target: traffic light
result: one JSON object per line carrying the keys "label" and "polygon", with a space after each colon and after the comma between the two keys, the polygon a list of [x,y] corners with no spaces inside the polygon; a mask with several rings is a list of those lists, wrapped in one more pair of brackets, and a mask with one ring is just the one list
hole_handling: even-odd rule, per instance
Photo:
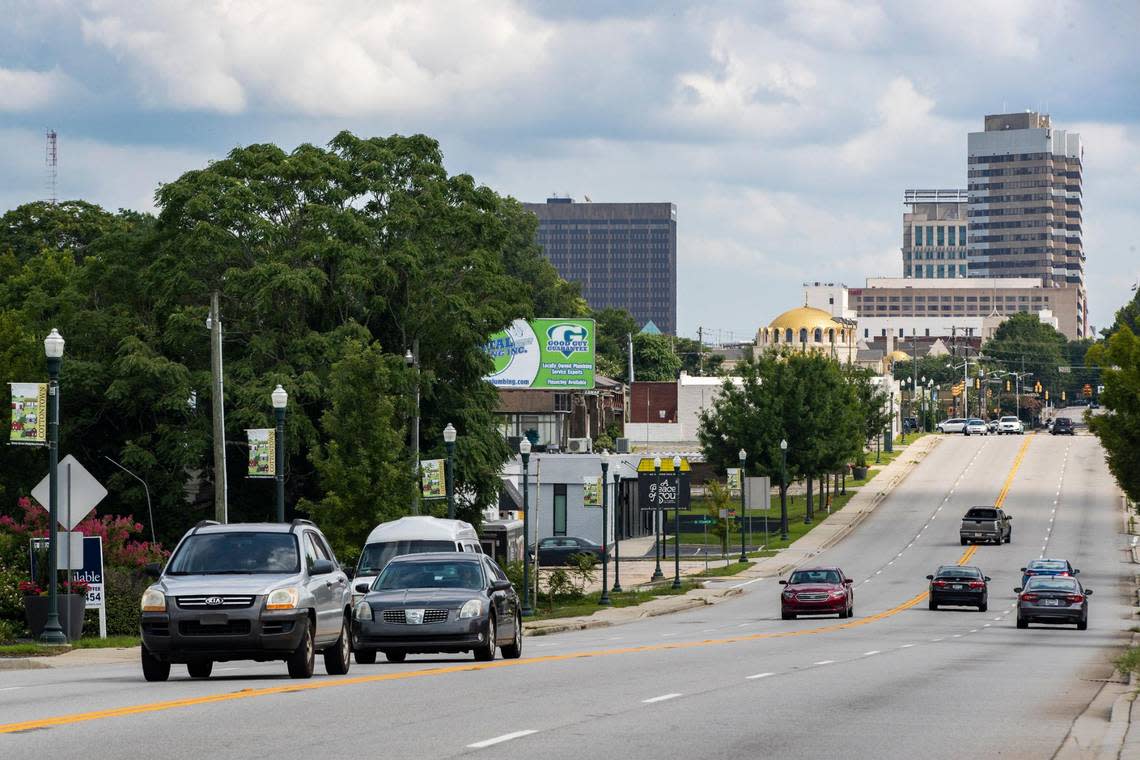
{"label": "traffic light", "polygon": [[1044,397],[1045,401],[1049,401],[1050,396],[1048,390],[1044,390]]}
{"label": "traffic light", "polygon": [[1012,389],[1011,381],[1007,379],[1005,383],[1005,391],[1009,393]]}
{"label": "traffic light", "polygon": [[975,378],[974,383],[974,387],[976,390],[981,388],[981,379],[979,378]]}
{"label": "traffic light", "polygon": [[1034,386],[1034,391],[1037,393],[1041,393],[1042,389],[1041,382],[1037,381]]}
{"label": "traffic light", "polygon": [[1061,401],[1064,402],[1066,401],[1066,391],[1062,389],[1061,397]]}

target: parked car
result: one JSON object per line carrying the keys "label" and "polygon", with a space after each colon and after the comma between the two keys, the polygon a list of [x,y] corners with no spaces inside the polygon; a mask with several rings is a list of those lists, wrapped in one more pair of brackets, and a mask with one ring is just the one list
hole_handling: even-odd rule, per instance
{"label": "parked car", "polygon": [[983,613],[988,610],[988,582],[990,578],[984,575],[979,568],[970,566],[949,565],[939,567],[935,574],[926,576],[930,582],[928,604],[929,610],[937,610],[940,605],[975,606]]}
{"label": "parked car", "polygon": [[972,418],[967,420],[963,430],[964,435],[968,436],[973,434],[980,435],[988,435],[988,429],[985,421],[977,418]]}
{"label": "parked car", "polygon": [[963,433],[967,422],[966,418],[951,418],[941,422],[936,426],[939,431],[943,433]]}
{"label": "parked car", "polygon": [[401,662],[410,653],[448,653],[473,652],[476,660],[491,661],[499,648],[505,658],[514,659],[521,655],[523,631],[519,599],[514,587],[494,561],[485,555],[453,552],[407,555],[394,558],[371,585],[358,584],[358,590],[367,592],[353,609],[353,640],[357,663],[374,663],[378,651],[382,651],[388,661]]}
{"label": "parked car", "polygon": [[1076,624],[1078,630],[1086,630],[1088,623],[1088,597],[1092,595],[1092,590],[1084,588],[1075,577],[1058,577],[1036,576],[1031,578],[1024,587],[1017,587],[1013,590],[1018,593],[1017,616],[1017,628],[1024,629],[1032,622],[1054,624]]}
{"label": "parked car", "polygon": [[141,663],[146,681],[166,681],[172,663],[185,663],[191,677],[208,678],[214,662],[237,660],[285,660],[292,678],[309,678],[313,675],[316,651],[322,652],[327,673],[338,675],[348,672],[350,661],[351,588],[324,535],[310,521],[296,520],[291,524],[221,524],[202,520],[180,540],[164,570],[153,564],[146,570],[158,580],[141,596]]}
{"label": "parked car", "polygon": [[[444,519],[428,516],[406,516],[377,526],[370,532],[357,564],[354,576],[354,584],[371,583],[393,557],[408,554],[449,551],[479,553],[481,549],[478,535],[472,525],[464,521]],[[360,595],[356,594],[353,601],[359,601]]]}
{"label": "parked car", "polygon": [[1024,434],[1024,426],[1020,419],[1014,416],[1002,416],[999,421],[998,430],[1000,434]]}
{"label": "parked car", "polygon": [[919,427],[918,419],[914,416],[904,417],[902,421],[902,432],[907,433],[917,431]]}
{"label": "parked car", "polygon": [[1040,576],[1051,577],[1055,576],[1066,577],[1075,577],[1080,571],[1074,568],[1068,560],[1060,559],[1039,558],[1030,561],[1026,567],[1021,568],[1021,585],[1026,586],[1031,577]]}
{"label": "parked car", "polygon": [[962,545],[972,542],[992,542],[998,544],[1011,542],[1012,536],[1011,516],[1007,515],[1004,510],[990,506],[971,507],[963,517],[960,529],[960,540]]}
{"label": "parked car", "polygon": [[778,581],[784,588],[781,594],[781,617],[785,620],[795,619],[799,615],[838,614],[838,618],[848,618],[854,615],[852,580],[846,576],[840,568],[832,566],[799,569],[793,572],[788,579]]}
{"label": "parked car", "polygon": [[1075,435],[1075,426],[1071,418],[1065,417],[1059,417],[1054,420],[1050,429],[1051,435]]}
{"label": "parked car", "polygon": [[[586,554],[593,555],[600,563],[603,558],[603,550],[601,545],[584,538],[567,536],[541,538],[538,544],[538,563],[540,567],[557,566],[570,564],[572,556]],[[530,551],[530,557],[534,556],[533,546]]]}
{"label": "parked car", "polygon": [[990,433],[997,434],[999,431],[999,420],[996,418],[987,421],[987,431]]}

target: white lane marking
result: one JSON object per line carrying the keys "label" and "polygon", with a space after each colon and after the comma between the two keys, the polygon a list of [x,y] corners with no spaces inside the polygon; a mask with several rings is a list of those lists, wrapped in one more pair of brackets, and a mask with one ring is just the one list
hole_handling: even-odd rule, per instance
{"label": "white lane marking", "polygon": [[876,571],[875,575],[878,575],[882,573],[882,570],[880,569]]}
{"label": "white lane marking", "polygon": [[913,643],[909,643],[907,644],[902,645],[898,648],[903,649],[913,647],[914,645]]}
{"label": "white lane marking", "polygon": [[752,680],[766,678],[775,674],[771,672],[765,672],[752,675],[746,677],[747,680]]}
{"label": "white lane marking", "polygon": [[620,636],[613,636],[608,639],[609,640],[613,641],[620,640],[624,637]]}
{"label": "white lane marking", "polygon": [[24,687],[19,686],[15,686],[13,687],[6,687],[0,688],[0,691],[8,691],[15,690],[23,688]]}
{"label": "white lane marking", "polygon": [[702,633],[707,633],[715,631],[715,629],[704,629],[703,628]]}
{"label": "white lane marking", "polygon": [[641,701],[647,704],[656,703],[676,698],[683,695],[680,693],[671,693],[643,700]]}
{"label": "white lane marking", "polygon": [[468,748],[481,749],[501,743],[533,734],[538,730],[521,730],[506,734],[490,739],[477,742],[467,745]]}
{"label": "white lane marking", "polygon": [[1000,616],[998,617],[993,618],[994,621],[1000,621]]}
{"label": "white lane marking", "polygon": [[986,628],[991,627],[992,624],[991,623],[987,623],[983,625],[983,628]]}
{"label": "white lane marking", "polygon": [[813,663],[813,665],[818,666],[820,666],[834,663],[836,661],[832,660],[822,660],[824,661],[820,661]]}
{"label": "white lane marking", "polygon": [[729,588],[740,588],[751,584],[757,582],[765,580],[765,577],[760,577],[753,579],[736,584]]}
{"label": "white lane marking", "polygon": [[745,627],[749,625],[749,623],[740,623],[742,624],[738,624],[737,627]]}
{"label": "white lane marking", "polygon": [[980,629],[972,629],[968,632],[971,633],[979,632],[977,631]]}
{"label": "white lane marking", "polygon": [[876,655],[880,653],[880,650],[871,650],[869,651],[864,653],[863,656],[871,656]]}
{"label": "white lane marking", "polygon": [[[671,637],[677,635],[677,633],[673,632],[675,633],[663,633],[662,636],[665,637]],[[741,624],[740,628],[741,627],[742,627],[747,624]]]}
{"label": "white lane marking", "polygon": [[939,637],[931,639],[931,642],[940,642],[944,640],[944,637]]}
{"label": "white lane marking", "polygon": [[963,635],[961,634],[955,634],[951,637],[955,638],[959,638]]}

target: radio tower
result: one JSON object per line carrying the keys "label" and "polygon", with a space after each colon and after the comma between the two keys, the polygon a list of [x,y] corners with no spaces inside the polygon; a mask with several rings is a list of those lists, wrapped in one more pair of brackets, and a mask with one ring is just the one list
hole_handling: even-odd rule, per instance
{"label": "radio tower", "polygon": [[57,131],[50,129],[46,133],[46,146],[45,157],[49,195],[49,202],[54,206],[57,202],[57,178],[58,156]]}

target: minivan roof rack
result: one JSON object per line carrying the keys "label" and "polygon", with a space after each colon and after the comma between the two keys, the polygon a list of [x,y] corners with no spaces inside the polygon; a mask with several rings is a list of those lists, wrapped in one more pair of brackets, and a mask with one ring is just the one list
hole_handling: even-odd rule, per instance
{"label": "minivan roof rack", "polygon": [[192,531],[192,535],[197,532],[200,528],[215,525],[220,525],[221,523],[215,520],[204,519],[196,523]]}
{"label": "minivan roof rack", "polygon": [[295,518],[291,523],[290,533],[297,527],[302,526],[309,526],[316,527],[314,523],[310,520],[301,518]]}

